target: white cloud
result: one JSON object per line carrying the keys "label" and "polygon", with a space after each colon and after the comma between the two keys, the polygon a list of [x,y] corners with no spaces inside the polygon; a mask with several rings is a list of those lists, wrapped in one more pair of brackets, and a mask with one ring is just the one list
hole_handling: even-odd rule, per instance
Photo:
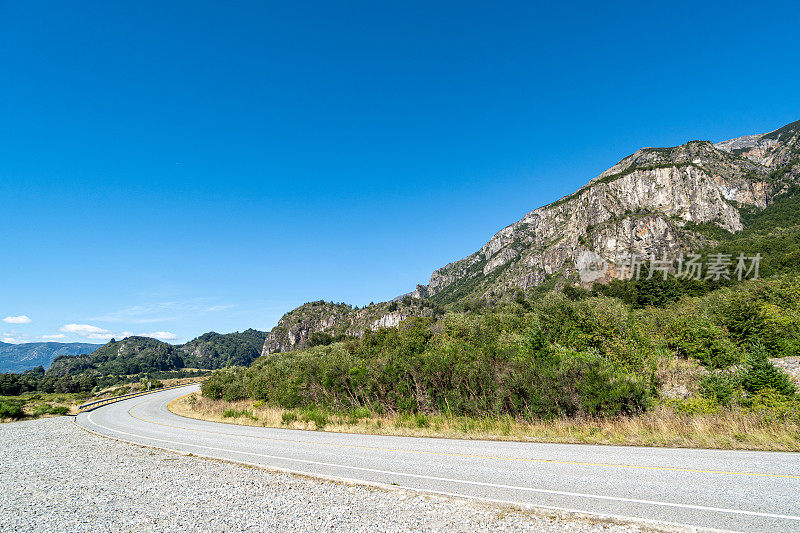
{"label": "white cloud", "polygon": [[89,324],[67,324],[58,329],[62,332],[76,334],[90,339],[103,340],[107,340],[113,338],[113,334],[109,331]]}
{"label": "white cloud", "polygon": [[44,335],[41,336],[42,339],[51,340],[63,339],[67,336],[61,332],[60,334]]}
{"label": "white cloud", "polygon": [[178,338],[176,334],[169,332],[163,331],[158,332],[148,333],[143,334],[143,336],[155,338],[163,340],[173,340]]}
{"label": "white cloud", "polygon": [[28,324],[32,322],[32,321],[28,316],[24,315],[17,316],[10,316],[3,318],[3,322],[11,324]]}
{"label": "white cloud", "polygon": [[12,337],[3,337],[1,340],[6,343],[15,343],[16,341],[16,339]]}

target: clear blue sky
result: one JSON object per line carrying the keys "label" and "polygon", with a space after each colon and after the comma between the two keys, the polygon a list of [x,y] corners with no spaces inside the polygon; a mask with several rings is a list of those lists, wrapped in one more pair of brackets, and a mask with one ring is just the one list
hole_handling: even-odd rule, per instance
{"label": "clear blue sky", "polygon": [[771,130],[800,118],[799,8],[793,3],[585,4],[468,2],[134,2],[3,2],[0,6],[0,317],[29,317],[0,323],[0,340],[95,340],[131,333],[160,335],[179,343],[204,332],[271,328],[283,313],[307,300],[326,299],[361,305],[394,297],[426,282],[432,270],[475,251],[494,233],[535,208],[572,191],[638,147],[679,144],[692,139],[717,140]]}

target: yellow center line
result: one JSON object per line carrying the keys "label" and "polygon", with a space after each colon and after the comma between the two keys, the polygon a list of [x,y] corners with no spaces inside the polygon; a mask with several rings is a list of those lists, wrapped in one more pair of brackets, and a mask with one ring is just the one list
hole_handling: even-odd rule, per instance
{"label": "yellow center line", "polygon": [[445,452],[437,452],[421,450],[414,450],[333,443],[315,443],[299,440],[249,435],[236,435],[230,433],[176,426],[146,419],[133,414],[133,409],[144,403],[144,401],[130,408],[128,414],[138,420],[149,423],[180,430],[210,433],[218,435],[242,437],[286,443],[328,447],[424,455],[503,461],[513,461],[546,464],[556,464],[601,467],[681,472],[728,475],[796,479],[800,479],[800,475],[779,474],[698,469],[675,467],[591,462],[551,459],[493,456]]}

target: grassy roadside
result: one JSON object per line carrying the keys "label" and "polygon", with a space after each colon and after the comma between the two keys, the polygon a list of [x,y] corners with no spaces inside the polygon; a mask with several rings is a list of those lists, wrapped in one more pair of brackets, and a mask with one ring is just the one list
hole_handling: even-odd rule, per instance
{"label": "grassy roadside", "polygon": [[230,402],[205,398],[197,392],[177,399],[169,404],[169,409],[176,414],[192,418],[244,425],[387,435],[591,444],[679,447],[739,450],[800,451],[800,427],[795,420],[782,418],[774,410],[750,411],[725,409],[712,412],[693,412],[684,405],[661,404],[644,414],[632,417],[585,419],[561,419],[531,423],[509,418],[475,418],[440,415],[377,414],[365,409],[337,413],[318,409],[286,409],[271,407],[257,401],[245,400]]}
{"label": "grassy roadside", "polygon": [[[51,416],[76,415],[79,406],[91,400],[116,397],[126,394],[140,391],[146,388],[146,382],[141,383],[137,382],[105,389],[94,394],[86,393],[52,393],[30,392],[14,396],[0,396],[0,422],[10,422],[20,420],[28,420]],[[159,387],[167,387],[197,380],[195,378],[175,378],[162,380],[150,380]]]}
{"label": "grassy roadside", "polygon": [[77,406],[85,402],[91,396],[86,393],[27,393],[16,396],[0,396],[0,422],[7,422],[25,419],[32,419],[50,416],[59,416],[71,414],[77,410]]}

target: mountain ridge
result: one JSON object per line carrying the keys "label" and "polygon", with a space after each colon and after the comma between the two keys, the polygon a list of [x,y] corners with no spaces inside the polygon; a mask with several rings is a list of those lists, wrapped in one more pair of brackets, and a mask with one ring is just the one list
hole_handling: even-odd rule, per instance
{"label": "mountain ridge", "polygon": [[40,366],[49,367],[55,358],[64,355],[76,355],[93,351],[102,345],[98,344],[86,343],[35,342],[15,344],[0,342],[0,372],[20,372]]}
{"label": "mountain ridge", "polygon": [[[763,210],[776,198],[800,181],[800,120],[767,133],[744,136],[719,142],[693,141],[667,148],[645,147],[625,157],[574,192],[527,213],[519,220],[500,230],[478,251],[434,271],[427,284],[419,284],[410,295],[410,301],[429,301],[434,309],[473,299],[495,298],[516,290],[526,290],[545,285],[578,285],[579,257],[586,252],[596,253],[606,260],[632,253],[642,256],[682,253],[708,246],[717,242],[699,228],[711,226],[727,234],[744,230],[743,211]],[[385,302],[362,309],[329,309],[327,314],[303,305],[285,314],[269,334],[261,355],[306,347],[315,333],[352,335],[412,316],[420,316],[421,306],[408,305],[400,314]],[[611,268],[598,282],[609,282],[615,273]]]}
{"label": "mountain ridge", "polygon": [[[690,250],[709,242],[702,236],[686,229],[686,223],[700,224],[711,223],[732,233],[743,229],[739,207],[743,204],[762,209],[800,175],[800,169],[795,169],[800,125],[798,121],[768,133],[752,136],[754,140],[738,151],[719,148],[709,141],[693,141],[671,148],[643,148],[624,158],[573,193],[528,213],[520,220],[499,231],[477,252],[434,271],[427,285],[419,286],[414,295],[447,304],[483,287],[482,297],[494,288],[506,290],[514,286],[524,289],[541,284],[547,277],[558,273],[567,279],[577,272],[577,257],[584,251],[594,251],[605,259],[627,253],[643,255],[673,253]],[[774,179],[775,171],[791,165],[788,179]],[[504,276],[492,272],[501,267],[513,270]],[[464,281],[472,281],[475,290],[464,291]],[[539,253],[531,252],[532,246],[540,246]]]}

